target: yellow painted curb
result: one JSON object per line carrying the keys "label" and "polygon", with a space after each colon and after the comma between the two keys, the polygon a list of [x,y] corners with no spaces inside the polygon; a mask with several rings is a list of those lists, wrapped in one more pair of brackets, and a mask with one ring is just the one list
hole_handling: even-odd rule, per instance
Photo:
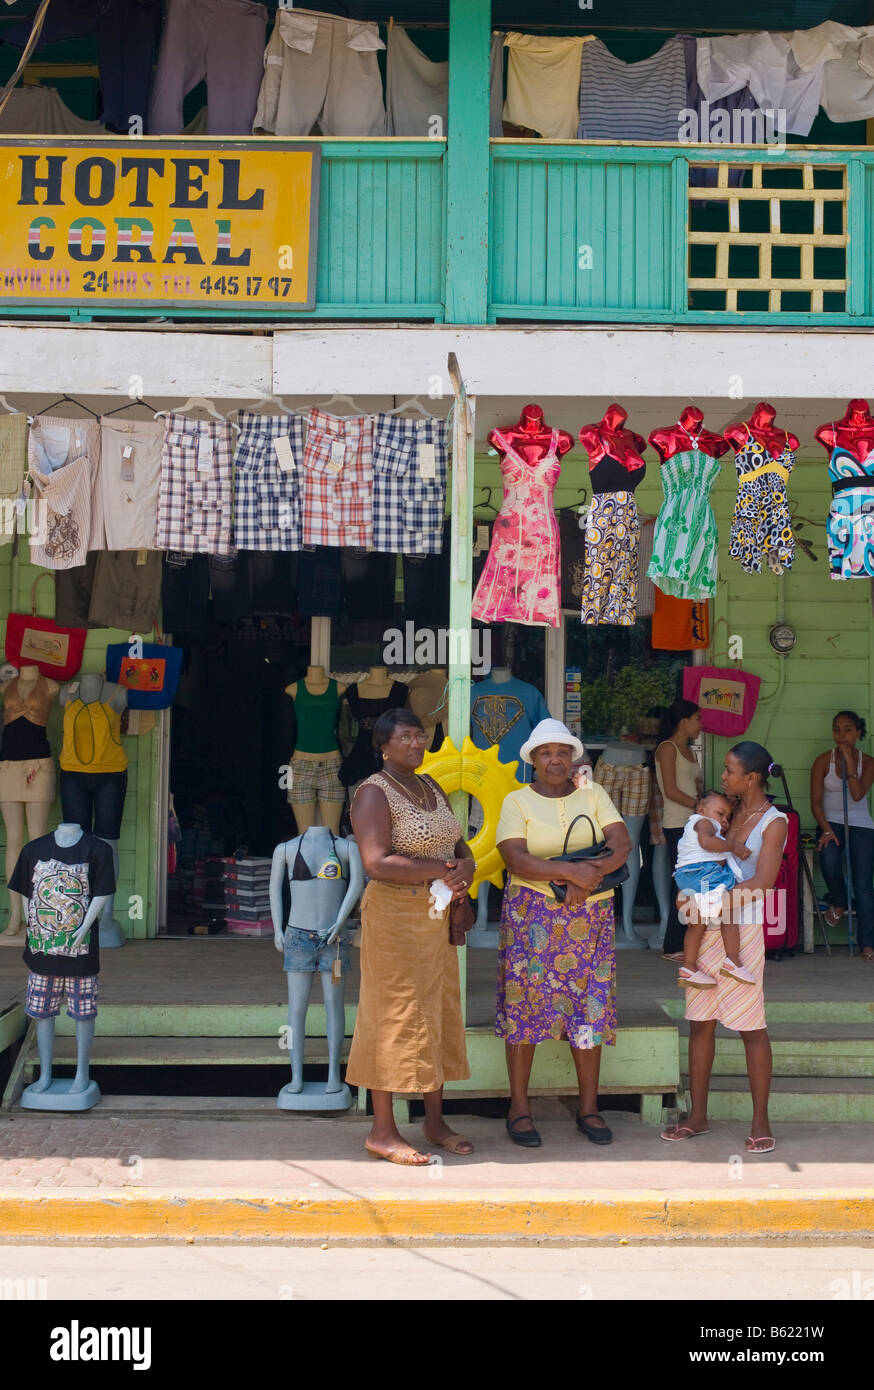
{"label": "yellow painted curb", "polygon": [[844,1194],[830,1190],[775,1189],[727,1195],[721,1192],[595,1191],[520,1196],[518,1192],[458,1193],[415,1198],[390,1192],[348,1197],[268,1196],[231,1192],[187,1196],[169,1192],[134,1192],[124,1189],[115,1192],[50,1194],[0,1192],[0,1239],[73,1239],[172,1240],[197,1238],[362,1241],[451,1238],[536,1240],[543,1239],[589,1239],[758,1238],[842,1236],[874,1236],[874,1188]]}

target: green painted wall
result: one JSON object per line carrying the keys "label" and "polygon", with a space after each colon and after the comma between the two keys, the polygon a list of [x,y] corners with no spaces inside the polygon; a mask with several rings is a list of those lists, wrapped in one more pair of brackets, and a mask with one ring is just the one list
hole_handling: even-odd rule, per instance
{"label": "green painted wall", "polygon": [[[116,899],[116,916],[131,937],[155,936],[156,932],[155,833],[155,797],[157,785],[159,739],[157,726],[151,734],[123,739],[128,761],[128,781],[119,852],[119,882]],[[31,589],[35,578],[43,570],[30,564],[26,540],[13,563],[11,544],[0,548],[0,641],[5,642],[6,616],[9,611],[29,612]],[[97,629],[88,633],[81,673],[103,673],[107,643],[126,640],[130,633],[111,629]],[[56,703],[49,721],[48,736],[56,763],[62,744],[62,718],[60,706]],[[54,582],[42,581],[37,590],[38,613],[43,616],[54,617]],[[0,877],[4,890],[0,900],[0,928],[5,925],[7,904],[2,854],[0,854]],[[143,900],[143,919],[130,918],[130,897],[138,894]],[[62,820],[59,796],[49,817],[49,830]],[[0,820],[0,838],[5,852],[5,834]]]}

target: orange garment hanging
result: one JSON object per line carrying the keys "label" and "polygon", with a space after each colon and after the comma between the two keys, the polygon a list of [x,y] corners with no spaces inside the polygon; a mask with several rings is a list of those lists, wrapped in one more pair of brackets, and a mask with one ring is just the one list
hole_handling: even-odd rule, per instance
{"label": "orange garment hanging", "polygon": [[671,651],[686,651],[709,647],[710,633],[709,602],[676,598],[663,592],[655,586],[655,606],[652,621],[651,645],[655,649]]}

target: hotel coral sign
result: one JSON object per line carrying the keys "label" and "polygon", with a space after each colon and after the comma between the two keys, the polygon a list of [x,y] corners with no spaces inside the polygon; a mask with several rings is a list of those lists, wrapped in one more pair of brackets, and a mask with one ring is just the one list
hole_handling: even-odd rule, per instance
{"label": "hotel coral sign", "polygon": [[318,145],[272,141],[190,141],[119,138],[115,140],[0,140],[0,304],[127,308],[137,307],[305,310],[314,308],[320,152]]}

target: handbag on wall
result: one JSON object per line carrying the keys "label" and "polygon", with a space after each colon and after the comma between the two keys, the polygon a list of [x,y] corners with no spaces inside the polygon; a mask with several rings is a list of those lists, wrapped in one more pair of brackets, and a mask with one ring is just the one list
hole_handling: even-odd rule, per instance
{"label": "handbag on wall", "polygon": [[[589,816],[584,813],[574,817],[566,833],[563,852],[557,856],[550,856],[550,862],[570,862],[595,861],[612,853],[605,840],[598,840],[594,824]],[[572,830],[577,821],[583,819],[588,820],[592,831],[593,843],[590,847],[569,852],[567,847]],[[630,873],[626,863],[603,877],[599,886],[593,890],[593,894],[610,890],[628,879]],[[567,884],[550,881],[549,885],[559,902],[565,902],[567,894]]]}
{"label": "handbag on wall", "polygon": [[729,737],[741,734],[748,728],[756,709],[761,681],[759,677],[735,668],[722,669],[710,666],[684,667],[682,685],[684,698],[698,705],[701,712],[701,728],[703,732]]}
{"label": "handbag on wall", "polygon": [[38,616],[36,612],[36,592],[39,582],[45,578],[53,579],[53,573],[45,571],[37,576],[31,588],[31,614],[9,613],[6,624],[5,653],[7,661],[19,669],[25,665],[36,665],[42,675],[60,681],[68,680],[80,670],[87,633],[85,629],[59,626],[53,619]]}
{"label": "handbag on wall", "polygon": [[135,642],[108,644],[106,651],[106,671],[107,679],[120,685],[128,691],[128,707],[133,710],[162,710],[170,707],[176,694],[182,667],[183,649],[157,643],[143,643]]}

